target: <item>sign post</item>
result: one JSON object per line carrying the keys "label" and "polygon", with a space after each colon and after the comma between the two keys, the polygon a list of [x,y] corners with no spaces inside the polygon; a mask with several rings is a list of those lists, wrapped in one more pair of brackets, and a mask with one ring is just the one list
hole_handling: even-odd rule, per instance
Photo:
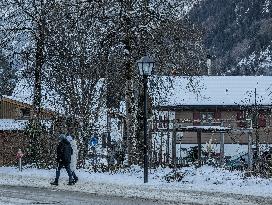
{"label": "sign post", "polygon": [[92,164],[94,168],[97,163],[97,156],[96,147],[98,144],[98,138],[95,134],[89,141],[89,144],[91,147],[93,157],[92,158]]}
{"label": "sign post", "polygon": [[19,171],[22,171],[22,158],[24,155],[22,151],[20,150],[22,149],[19,149],[16,156],[19,161]]}
{"label": "sign post", "polygon": [[91,146],[96,146],[98,143],[98,137],[96,136],[94,136],[90,139],[89,144]]}

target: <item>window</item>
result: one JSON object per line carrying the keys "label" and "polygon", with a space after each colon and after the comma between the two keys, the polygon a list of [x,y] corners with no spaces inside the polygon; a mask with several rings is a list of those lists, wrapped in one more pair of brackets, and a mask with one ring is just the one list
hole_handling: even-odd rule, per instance
{"label": "window", "polygon": [[160,114],[159,119],[159,121],[158,128],[162,128],[162,124],[163,126],[162,121],[162,116]]}
{"label": "window", "polygon": [[193,115],[193,125],[200,125],[200,121],[201,117],[199,116],[201,116],[199,112],[194,112]]}
{"label": "window", "polygon": [[107,146],[106,147],[107,143],[107,139],[108,133],[103,133],[102,136],[102,148],[106,148]]}
{"label": "window", "polygon": [[157,117],[159,117],[158,128],[161,129],[167,129],[168,127],[169,120],[169,116],[167,111],[161,111],[163,112],[159,112],[159,116]]}
{"label": "window", "polygon": [[206,112],[194,112],[193,115],[193,125],[208,125],[213,126],[222,124],[221,123],[221,112],[219,111],[210,111]]}
{"label": "window", "polygon": [[241,127],[244,128],[248,126],[248,124],[246,120],[246,112],[244,111],[238,111],[236,117],[237,123],[237,127]]}
{"label": "window", "polygon": [[22,118],[29,118],[30,116],[30,109],[28,108],[22,108],[21,110]]}
{"label": "window", "polygon": [[215,117],[215,114],[212,112],[201,112],[200,115],[200,124],[203,125],[212,125]]}
{"label": "window", "polygon": [[258,126],[261,127],[266,127],[266,116],[264,112],[259,112],[258,119]]}
{"label": "window", "polygon": [[182,140],[183,136],[183,132],[177,132],[176,135],[176,142],[178,143]]}
{"label": "window", "polygon": [[120,120],[119,119],[118,123],[117,127],[118,125],[118,131],[121,131],[122,129],[122,121]]}

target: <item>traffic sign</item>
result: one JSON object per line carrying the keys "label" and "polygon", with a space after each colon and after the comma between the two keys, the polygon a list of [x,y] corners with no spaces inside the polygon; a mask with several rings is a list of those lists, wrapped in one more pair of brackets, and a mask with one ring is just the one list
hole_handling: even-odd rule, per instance
{"label": "traffic sign", "polygon": [[97,136],[93,136],[93,138],[92,136],[89,142],[90,145],[92,146],[96,146],[98,143],[98,137]]}

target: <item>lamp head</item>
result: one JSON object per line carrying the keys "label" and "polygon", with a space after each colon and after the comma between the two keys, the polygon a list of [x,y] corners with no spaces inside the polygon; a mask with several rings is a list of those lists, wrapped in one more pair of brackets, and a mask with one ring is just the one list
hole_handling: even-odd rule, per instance
{"label": "lamp head", "polygon": [[141,75],[143,75],[147,76],[151,75],[153,68],[155,63],[154,60],[147,56],[142,57],[138,62],[137,60],[137,65]]}

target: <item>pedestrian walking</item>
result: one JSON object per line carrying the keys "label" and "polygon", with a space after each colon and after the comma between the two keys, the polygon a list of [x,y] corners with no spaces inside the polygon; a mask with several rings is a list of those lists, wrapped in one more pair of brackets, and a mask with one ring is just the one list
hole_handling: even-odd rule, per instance
{"label": "pedestrian walking", "polygon": [[75,184],[78,180],[78,177],[76,175],[75,171],[76,171],[78,156],[78,150],[76,141],[73,135],[68,134],[66,137],[66,139],[70,142],[72,150],[73,150],[73,152],[71,156],[71,160],[70,167],[74,183],[75,181]]}
{"label": "pedestrian walking", "polygon": [[61,134],[59,137],[59,143],[57,147],[57,160],[58,166],[56,172],[56,176],[55,181],[50,183],[52,185],[58,185],[59,178],[60,176],[60,172],[63,167],[65,168],[69,177],[69,181],[68,185],[72,185],[74,184],[72,175],[70,167],[71,160],[71,156],[73,151],[71,147],[71,145],[64,134]]}

